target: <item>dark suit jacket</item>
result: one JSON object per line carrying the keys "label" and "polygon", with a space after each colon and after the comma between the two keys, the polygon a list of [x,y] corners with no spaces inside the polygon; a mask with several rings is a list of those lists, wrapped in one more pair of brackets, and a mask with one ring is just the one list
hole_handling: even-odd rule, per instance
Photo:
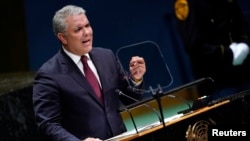
{"label": "dark suit jacket", "polygon": [[[126,131],[124,124],[118,110],[119,106],[119,95],[114,91],[117,89],[125,90],[128,84],[125,81],[123,72],[120,65],[118,64],[114,55],[111,50],[100,48],[93,48],[93,50],[89,53],[97,69],[102,86],[102,91],[104,99],[104,106],[99,102],[93,91],[84,76],[75,64],[65,53],[62,49],[53,57],[42,66],[38,71],[34,81],[33,96],[33,101],[35,114],[38,123],[39,129],[43,135],[54,141],[74,141],[88,137],[97,137],[101,139],[106,139]],[[142,97],[137,94],[135,98]]]}

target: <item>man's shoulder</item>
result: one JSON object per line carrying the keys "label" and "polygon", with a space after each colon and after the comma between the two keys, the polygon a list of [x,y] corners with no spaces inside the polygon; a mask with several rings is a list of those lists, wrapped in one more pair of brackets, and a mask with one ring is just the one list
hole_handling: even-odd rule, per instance
{"label": "man's shoulder", "polygon": [[62,56],[61,58],[59,53],[56,53],[56,54],[43,63],[41,66],[38,70],[41,71],[50,71],[59,70],[57,69],[61,68],[62,60]]}
{"label": "man's shoulder", "polygon": [[112,50],[107,48],[101,47],[93,47],[92,51],[108,51],[108,52]]}
{"label": "man's shoulder", "polygon": [[99,47],[93,47],[92,51],[91,52],[91,53],[96,54],[104,54],[102,55],[109,54],[113,54],[112,50],[107,48]]}

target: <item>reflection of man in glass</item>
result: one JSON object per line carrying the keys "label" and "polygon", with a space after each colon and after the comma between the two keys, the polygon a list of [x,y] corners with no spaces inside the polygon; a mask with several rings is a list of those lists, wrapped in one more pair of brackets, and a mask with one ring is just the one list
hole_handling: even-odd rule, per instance
{"label": "reflection of man in glass", "polygon": [[[223,89],[226,88],[236,88],[240,91],[250,87],[244,85],[250,85],[249,80],[250,82],[250,60],[249,53],[250,41],[249,37],[250,37],[249,31],[247,23],[242,14],[240,8],[235,0],[188,0],[189,9],[189,13],[186,20],[178,20],[178,27],[181,36],[184,42],[184,45],[191,59],[195,74],[197,78],[204,77],[212,77],[219,88]],[[237,91],[233,91],[229,93],[234,93]]]}

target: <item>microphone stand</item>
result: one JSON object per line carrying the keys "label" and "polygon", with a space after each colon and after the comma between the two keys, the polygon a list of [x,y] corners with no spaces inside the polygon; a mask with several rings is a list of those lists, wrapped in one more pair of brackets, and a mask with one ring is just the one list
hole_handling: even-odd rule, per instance
{"label": "microphone stand", "polygon": [[126,112],[128,112],[131,119],[134,127],[136,131],[137,135],[139,133],[137,127],[133,116],[130,110],[128,108],[127,109],[125,105],[123,105]]}
{"label": "microphone stand", "polygon": [[[130,110],[121,102],[122,106],[123,105],[125,111],[126,109],[126,112],[128,112],[131,119],[134,127],[136,131],[137,135],[139,133],[137,127],[133,116]],[[119,94],[119,95],[124,94],[119,90],[117,89],[115,92]]]}
{"label": "microphone stand", "polygon": [[[142,104],[142,105],[151,110],[156,114],[160,122],[163,122],[165,120],[163,119],[162,119],[158,112],[157,113],[156,109],[145,103]],[[124,94],[123,92],[118,89],[117,89],[114,91],[120,95],[124,96],[134,101],[134,102],[138,102],[138,100],[132,97],[127,95],[128,94]],[[128,108],[123,104],[126,108],[125,110],[128,110]]]}
{"label": "microphone stand", "polygon": [[163,125],[163,128],[167,127],[166,126],[164,120],[165,118],[164,117],[161,101],[161,96],[163,93],[162,89],[161,88],[159,84],[158,87],[157,92],[156,90],[155,92],[151,86],[149,87],[153,97],[156,99],[159,109],[162,121],[161,121]]}

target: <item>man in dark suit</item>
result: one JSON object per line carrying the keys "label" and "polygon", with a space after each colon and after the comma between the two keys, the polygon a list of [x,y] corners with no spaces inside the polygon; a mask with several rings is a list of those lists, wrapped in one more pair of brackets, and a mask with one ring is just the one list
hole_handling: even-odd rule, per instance
{"label": "man in dark suit", "polygon": [[[61,50],[49,60],[38,70],[34,81],[33,94],[33,102],[36,119],[41,133],[47,140],[58,141],[78,141],[82,140],[91,141],[97,141],[106,139],[126,131],[126,129],[119,113],[119,95],[115,92],[117,88],[125,92],[127,92],[128,82],[140,89],[142,85],[143,76],[146,71],[144,59],[138,56],[131,57],[130,65],[130,77],[125,76],[122,69],[111,50],[102,48],[92,48],[93,32],[89,22],[85,14],[85,10],[78,6],[68,5],[57,11],[53,18],[53,25],[54,31],[57,37],[62,44]],[[97,96],[95,92],[97,88],[93,88],[87,80],[84,63],[80,60],[84,54],[87,58],[87,63],[97,79],[98,83],[98,89],[101,88],[101,95]],[[130,92],[131,93],[125,93],[137,99],[143,98],[141,94]],[[128,104],[132,102],[123,98],[124,102]]]}

